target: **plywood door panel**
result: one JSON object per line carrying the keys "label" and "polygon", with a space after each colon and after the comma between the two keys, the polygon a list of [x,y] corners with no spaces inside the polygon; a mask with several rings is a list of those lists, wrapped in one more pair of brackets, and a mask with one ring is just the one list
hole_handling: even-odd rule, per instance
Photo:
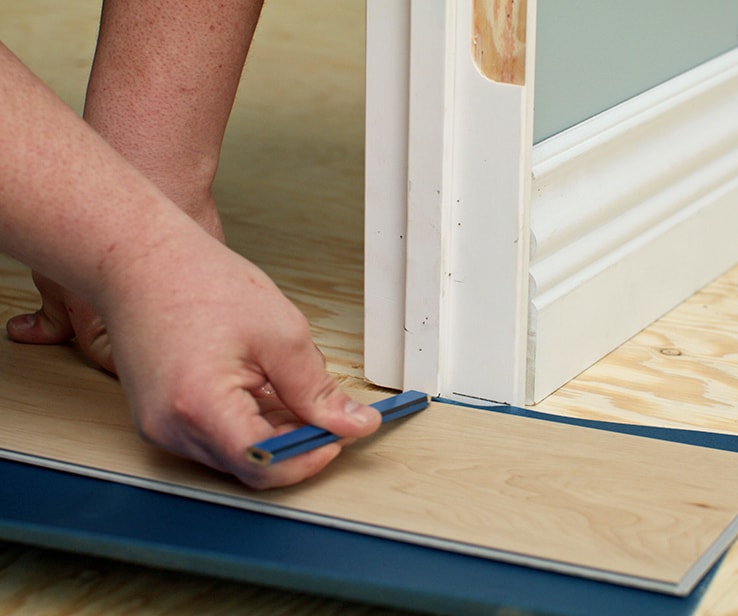
{"label": "plywood door panel", "polygon": [[[0,444],[4,456],[222,503],[483,556],[669,592],[684,592],[704,567],[725,547],[738,511],[738,454],[439,404],[411,418],[385,427],[377,437],[369,438],[346,450],[326,473],[299,486],[263,493],[251,492],[228,477],[158,451],[140,440],[132,427],[117,381],[78,362],[70,347],[47,348],[22,346],[3,341],[0,345]],[[374,400],[379,395],[357,390],[355,396]]]}

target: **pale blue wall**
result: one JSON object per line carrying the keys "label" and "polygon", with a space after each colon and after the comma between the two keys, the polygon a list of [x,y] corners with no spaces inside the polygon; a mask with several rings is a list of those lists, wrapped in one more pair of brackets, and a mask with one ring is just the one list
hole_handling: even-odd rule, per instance
{"label": "pale blue wall", "polygon": [[535,118],[534,137],[537,142],[580,122],[738,45],[738,0],[538,0],[535,83]]}

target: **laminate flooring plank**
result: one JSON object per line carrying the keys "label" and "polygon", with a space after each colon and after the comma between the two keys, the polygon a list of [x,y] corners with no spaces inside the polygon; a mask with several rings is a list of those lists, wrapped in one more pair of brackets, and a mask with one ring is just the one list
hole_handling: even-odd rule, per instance
{"label": "laminate flooring plank", "polygon": [[[225,142],[215,192],[231,244],[279,279],[285,290],[310,315],[314,335],[326,356],[329,368],[345,383],[359,384],[362,373],[362,225],[363,181],[363,2],[282,0],[266,4]],[[0,551],[0,614],[125,614],[223,614],[246,613],[255,616],[280,614],[353,615],[396,613],[386,610],[259,587],[158,571],[100,559],[17,546],[1,546]],[[61,2],[54,0],[8,0],[0,4],[0,38],[21,57],[73,108],[81,112],[101,2]],[[37,309],[38,300],[27,269],[1,256],[0,320],[23,311]],[[322,292],[341,291],[341,300],[321,297],[309,287],[310,274],[323,271],[337,274],[321,283]],[[313,258],[295,257],[270,265],[269,260],[289,253],[295,237],[312,249]],[[330,248],[331,258],[321,257],[321,241]],[[315,230],[334,229],[324,241]]]}
{"label": "laminate flooring plank", "polygon": [[[361,228],[363,121],[363,3],[324,0],[310,3],[285,0],[267,4],[224,146],[221,170],[215,189],[231,244],[265,268],[312,319],[314,335],[325,353],[329,368],[348,386],[375,389],[361,381]],[[535,409],[555,414],[640,424],[686,427],[735,433],[738,425],[738,379],[734,379],[738,275],[737,267],[538,405]],[[97,3],[61,3],[45,0],[5,2],[0,8],[2,37],[74,107],[80,109],[96,29]],[[18,557],[3,561],[3,590],[0,613],[9,613],[8,596],[43,593],[49,613],[109,613],[109,587],[90,584],[83,595],[70,604],[55,580],[74,575],[74,567],[85,558],[66,555],[46,579],[34,578]],[[725,615],[738,613],[738,545],[729,551],[700,606],[699,614]],[[3,259],[0,289],[1,318],[38,306],[27,269]],[[280,593],[285,611],[301,609],[289,594],[262,589],[267,608],[244,585],[230,585],[229,589],[255,614],[280,613]],[[156,597],[164,586],[156,572],[105,561],[106,565],[145,597]],[[63,365],[79,358],[71,348],[37,350]],[[45,563],[54,558],[53,553],[25,548],[20,552]],[[208,612],[230,605],[228,597],[214,591]],[[351,613],[362,608],[343,603],[314,613]],[[147,614],[170,613],[169,606],[151,599]],[[76,391],[84,399],[100,400],[100,386],[93,378],[92,392]],[[310,279],[317,275],[322,292],[338,294],[335,300],[312,291]],[[201,613],[184,602],[177,603],[177,613]],[[311,255],[300,263],[292,242]],[[313,604],[307,598],[300,613],[313,613]],[[36,361],[24,355],[31,371]]]}
{"label": "laminate flooring plank", "polygon": [[[705,566],[727,546],[738,510],[738,454],[435,403],[427,411],[383,427],[379,436],[366,439],[345,451],[327,472],[298,486],[261,493],[250,491],[228,477],[161,452],[145,444],[134,431],[118,382],[78,361],[73,347],[45,348],[4,343],[0,344],[0,405],[3,417],[0,438],[3,456],[231,505],[492,558],[668,592],[682,592],[695,581],[693,566]],[[378,399],[376,394],[356,390],[353,395],[366,400]]]}

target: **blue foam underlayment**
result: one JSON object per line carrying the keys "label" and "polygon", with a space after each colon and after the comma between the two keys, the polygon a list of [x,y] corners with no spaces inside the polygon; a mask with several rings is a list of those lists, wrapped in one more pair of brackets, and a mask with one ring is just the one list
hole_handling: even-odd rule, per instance
{"label": "blue foam underlayment", "polygon": [[[675,616],[693,614],[714,573],[707,574],[688,597],[682,598],[528,568],[227,507],[0,459],[0,539],[110,558],[131,562],[420,611],[452,615],[493,614],[498,610],[516,610],[522,613],[557,614],[572,616],[639,614]],[[492,407],[488,410],[723,449],[738,451],[738,437],[558,417],[515,407]]]}
{"label": "blue foam underlayment", "polygon": [[432,398],[436,402],[503,413],[523,417],[626,434],[722,450],[738,452],[738,436],[734,435],[683,429],[647,426],[559,416],[514,406],[502,405],[495,405],[491,406],[461,403],[443,398]]}

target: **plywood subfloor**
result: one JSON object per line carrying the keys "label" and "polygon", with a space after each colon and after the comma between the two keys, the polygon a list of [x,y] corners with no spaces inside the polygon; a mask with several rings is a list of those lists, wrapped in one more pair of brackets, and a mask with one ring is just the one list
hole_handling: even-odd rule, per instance
{"label": "plywood subfloor", "polygon": [[[348,385],[361,387],[361,260],[363,116],[363,2],[281,0],[267,5],[223,152],[223,165],[216,188],[231,244],[266,268],[312,318],[315,336],[327,356],[329,367]],[[737,268],[537,406],[538,411],[647,424],[685,426],[736,433],[738,425],[738,272]],[[189,576],[173,575],[118,563],[13,546],[0,546],[0,614],[20,613],[27,607],[43,613],[125,613],[145,597],[148,614],[177,614],[228,613],[245,608],[256,616],[276,613],[347,614],[389,614],[387,610]],[[72,105],[79,109],[96,26],[97,3],[62,3],[51,0],[11,0],[0,5],[0,37],[25,59]],[[729,552],[700,605],[699,614],[735,614],[738,610],[738,546]],[[27,271],[3,260],[0,293],[2,317],[36,306]],[[295,256],[309,253],[311,258],[299,261]],[[94,389],[83,395],[95,397]]]}

